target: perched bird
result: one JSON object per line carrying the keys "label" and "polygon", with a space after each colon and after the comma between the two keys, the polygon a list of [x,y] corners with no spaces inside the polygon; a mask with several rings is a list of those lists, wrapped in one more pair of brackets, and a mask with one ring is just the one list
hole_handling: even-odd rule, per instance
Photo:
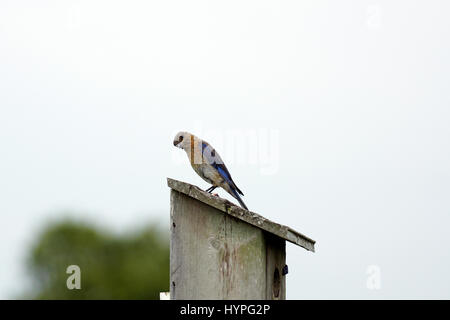
{"label": "perched bird", "polygon": [[240,197],[243,193],[239,189],[234,182],[228,170],[222,160],[220,156],[212,146],[207,142],[187,132],[179,132],[175,137],[173,142],[174,146],[183,149],[187,154],[192,167],[196,173],[212,186],[204,191],[211,193],[215,188],[220,187],[224,189],[238,201],[243,208],[248,209]]}

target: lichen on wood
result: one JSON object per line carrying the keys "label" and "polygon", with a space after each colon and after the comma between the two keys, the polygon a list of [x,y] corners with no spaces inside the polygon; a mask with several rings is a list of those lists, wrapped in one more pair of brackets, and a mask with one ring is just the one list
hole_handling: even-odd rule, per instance
{"label": "lichen on wood", "polygon": [[227,214],[279,237],[313,252],[315,251],[315,241],[308,237],[296,231],[289,227],[274,222],[258,214],[242,208],[225,199],[210,194],[193,185],[180,181],[168,178],[167,179],[167,183],[170,188],[213,207]]}

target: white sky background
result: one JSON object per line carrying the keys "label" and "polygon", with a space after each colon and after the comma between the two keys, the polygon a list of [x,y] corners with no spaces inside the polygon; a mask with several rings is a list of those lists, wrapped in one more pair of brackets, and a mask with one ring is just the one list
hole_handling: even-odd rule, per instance
{"label": "white sky background", "polygon": [[[66,210],[75,212],[72,216],[124,231],[154,219],[168,226],[169,191],[165,180],[167,176],[208,187],[191,169],[185,156],[172,146],[173,135],[180,130],[192,130],[218,149],[251,210],[291,227],[317,240],[317,252],[313,254],[288,243],[288,266],[287,293],[289,299],[328,298],[450,298],[450,147],[450,26],[448,1],[78,1],[0,1],[0,298],[13,298],[25,290],[28,280],[23,258],[38,230]],[[234,161],[233,149],[225,152],[221,138],[231,131],[275,131],[280,138],[271,147],[278,160],[274,174],[263,174],[261,159],[254,163]],[[371,264],[381,268],[381,289],[368,290],[366,271]],[[178,153],[185,162],[174,161]]]}

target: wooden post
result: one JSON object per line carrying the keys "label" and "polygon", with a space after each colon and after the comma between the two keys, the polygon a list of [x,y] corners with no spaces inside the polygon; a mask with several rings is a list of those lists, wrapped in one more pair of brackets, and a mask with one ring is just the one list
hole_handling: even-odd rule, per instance
{"label": "wooden post", "polygon": [[171,189],[170,227],[171,231],[170,250],[170,299],[286,299],[285,256],[285,240],[289,241],[314,252],[314,241],[288,227],[275,223],[257,214],[238,207],[226,200],[205,192],[195,186],[176,180],[168,179],[168,184]]}

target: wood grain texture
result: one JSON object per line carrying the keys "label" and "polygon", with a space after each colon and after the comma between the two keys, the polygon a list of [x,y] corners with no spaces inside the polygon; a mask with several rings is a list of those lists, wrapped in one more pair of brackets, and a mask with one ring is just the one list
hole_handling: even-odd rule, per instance
{"label": "wood grain texture", "polygon": [[248,224],[213,207],[175,190],[171,190],[171,233],[170,256],[170,299],[266,299],[266,240],[263,231]]}
{"label": "wood grain texture", "polygon": [[271,300],[286,300],[286,276],[282,274],[283,267],[285,266],[286,255],[285,252],[285,240],[271,234],[265,233],[266,247],[266,299]]}
{"label": "wood grain texture", "polygon": [[298,232],[287,226],[282,225],[269,220],[258,214],[244,209],[235,205],[227,200],[210,194],[193,185],[173,179],[167,178],[168,186],[172,189],[177,191],[217,209],[230,216],[234,217],[258,228],[273,234],[279,237],[313,252],[315,251],[315,241],[308,237]]}

